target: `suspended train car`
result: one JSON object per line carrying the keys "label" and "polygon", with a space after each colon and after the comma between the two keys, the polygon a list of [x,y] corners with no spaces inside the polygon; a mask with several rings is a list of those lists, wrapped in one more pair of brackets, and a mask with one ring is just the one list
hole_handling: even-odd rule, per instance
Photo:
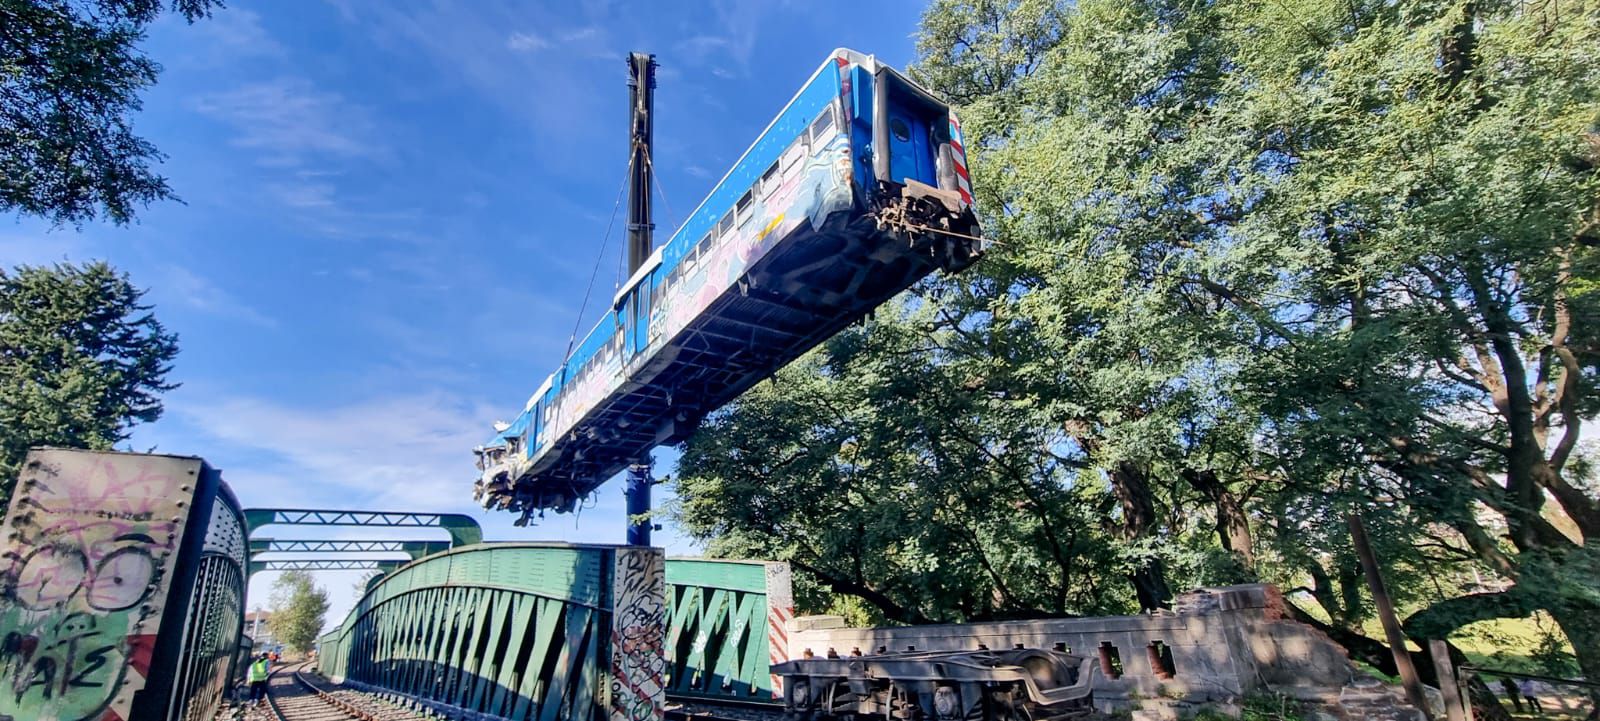
{"label": "suspended train car", "polygon": [[534,510],[565,512],[606,479],[641,459],[656,445],[681,441],[709,413],[935,269],[957,272],[974,262],[981,251],[959,122],[947,104],[873,57],[843,49],[833,52],[671,238],[657,249],[617,293],[607,314],[536,391],[513,422],[496,424],[496,435],[478,449],[475,497],[487,508],[522,512],[521,525]]}

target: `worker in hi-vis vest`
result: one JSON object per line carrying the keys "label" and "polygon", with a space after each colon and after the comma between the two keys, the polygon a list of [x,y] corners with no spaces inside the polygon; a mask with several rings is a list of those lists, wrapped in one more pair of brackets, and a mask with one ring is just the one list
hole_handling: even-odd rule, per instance
{"label": "worker in hi-vis vest", "polygon": [[270,662],[266,653],[261,653],[255,657],[249,669],[248,679],[250,683],[251,700],[258,704],[265,699],[267,690],[267,680],[270,673]]}

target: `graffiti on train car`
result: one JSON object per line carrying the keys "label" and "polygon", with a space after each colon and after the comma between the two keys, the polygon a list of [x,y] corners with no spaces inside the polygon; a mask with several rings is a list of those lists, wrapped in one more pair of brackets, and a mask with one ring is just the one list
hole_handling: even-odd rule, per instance
{"label": "graffiti on train car", "polygon": [[164,457],[139,457],[42,451],[30,455],[5,524],[4,572],[0,594],[0,720],[72,721],[128,718],[134,692],[144,686],[164,605],[163,580],[168,579],[187,517],[199,460]]}

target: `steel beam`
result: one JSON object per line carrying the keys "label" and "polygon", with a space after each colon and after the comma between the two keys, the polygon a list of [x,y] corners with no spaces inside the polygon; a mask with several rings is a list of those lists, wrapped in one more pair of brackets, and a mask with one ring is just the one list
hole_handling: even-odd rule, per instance
{"label": "steel beam", "polygon": [[667,686],[672,695],[762,701],[781,697],[781,684],[769,671],[769,664],[787,661],[787,621],[793,614],[789,565],[779,562],[669,559],[666,570],[668,610],[665,653],[668,661]]}
{"label": "steel beam", "polygon": [[251,575],[263,571],[279,571],[302,570],[308,571],[323,570],[380,570],[386,572],[402,566],[404,562],[396,560],[334,559],[297,559],[295,560],[272,560],[262,561],[252,560],[249,565]]}
{"label": "steel beam", "polygon": [[449,549],[451,543],[444,541],[362,540],[328,539],[324,540],[283,540],[262,538],[250,540],[250,550],[252,554],[276,552],[351,553],[374,552],[405,553],[413,560]]}
{"label": "steel beam", "polygon": [[338,510],[261,508],[244,510],[250,536],[266,525],[298,525],[441,528],[450,534],[453,547],[482,543],[482,529],[472,517],[462,514],[448,514]]}

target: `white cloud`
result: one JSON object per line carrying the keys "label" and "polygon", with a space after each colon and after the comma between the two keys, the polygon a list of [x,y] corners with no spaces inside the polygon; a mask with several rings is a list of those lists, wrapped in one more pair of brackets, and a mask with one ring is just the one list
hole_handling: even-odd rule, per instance
{"label": "white cloud", "polygon": [[324,209],[333,207],[336,188],[329,182],[299,182],[297,183],[268,183],[267,191],[288,207],[299,209]]}
{"label": "white cloud", "polygon": [[193,102],[198,112],[227,123],[235,129],[234,145],[260,151],[262,164],[277,166],[299,166],[316,157],[382,159],[388,155],[387,150],[373,140],[375,127],[365,109],[349,102],[339,94],[320,90],[304,78],[287,77],[269,81],[249,84],[229,91],[204,95]]}
{"label": "white cloud", "polygon": [[270,328],[277,327],[278,321],[241,302],[206,278],[180,266],[167,266],[161,270],[160,279],[152,287],[160,295],[169,294],[179,302],[199,312]]}
{"label": "white cloud", "polygon": [[[541,133],[570,140],[594,131],[592,120],[603,106],[588,79],[570,72],[550,72],[540,64],[544,57],[534,50],[559,51],[566,58],[593,57],[619,62],[625,51],[595,17],[575,24],[553,12],[525,4],[487,1],[471,4],[471,12],[462,12],[460,6],[446,4],[337,2],[344,19],[371,33],[375,40],[399,55],[429,58],[442,78],[451,84],[472,87],[486,99],[535,122]],[[539,28],[539,33],[514,31],[510,28]]]}
{"label": "white cloud", "polygon": [[283,45],[275,40],[262,26],[260,16],[254,12],[243,8],[231,7],[215,11],[205,22],[197,23],[194,30],[215,46],[217,53],[233,57],[257,56],[284,57],[288,53]]}
{"label": "white cloud", "polygon": [[715,21],[706,32],[687,37],[678,43],[674,50],[691,65],[710,65],[712,73],[720,77],[742,77],[748,75],[758,36],[764,25],[761,15],[766,9],[763,3],[722,1],[714,4]]}
{"label": "white cloud", "polygon": [[[262,398],[187,395],[171,409],[186,422],[243,457],[259,460],[226,474],[247,506],[284,506],[305,505],[382,510],[462,510],[471,509],[472,448],[487,438],[490,410],[441,391],[381,397],[334,406],[299,406]],[[209,454],[226,459],[229,451]]]}
{"label": "white cloud", "polygon": [[519,32],[511,33],[506,42],[507,49],[518,52],[530,52],[548,48],[551,44],[540,36],[530,32]]}

